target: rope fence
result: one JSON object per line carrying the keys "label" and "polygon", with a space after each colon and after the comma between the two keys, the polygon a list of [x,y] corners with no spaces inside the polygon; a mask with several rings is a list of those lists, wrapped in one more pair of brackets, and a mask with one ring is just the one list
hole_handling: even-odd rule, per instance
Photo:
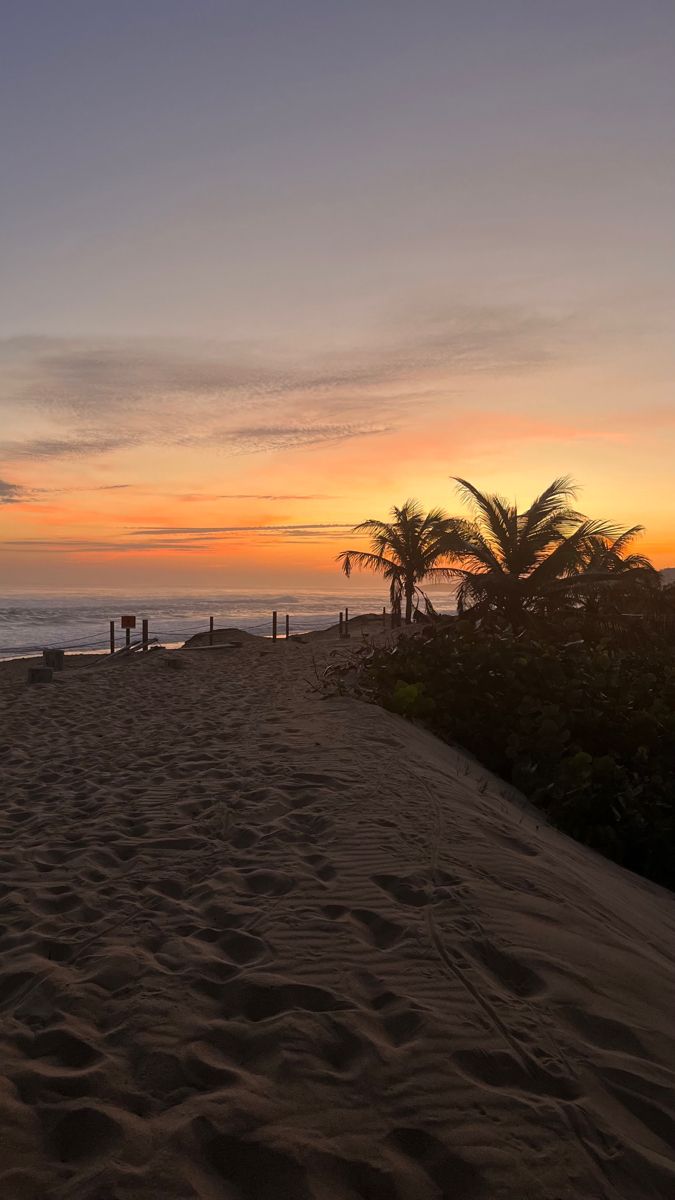
{"label": "rope fence", "polygon": [[[60,641],[48,643],[33,642],[20,645],[0,647],[0,661],[7,659],[36,656],[51,651],[71,652],[104,651],[107,646],[109,655],[127,649],[147,648],[151,643],[156,645],[169,640],[185,642],[191,638],[200,635],[208,637],[208,644],[213,645],[213,636],[216,631],[215,617],[210,615],[208,628],[194,628],[198,618],[169,627],[152,623],[149,618],[142,618],[142,637],[132,641],[131,633],[135,626],[125,626],[121,621],[118,629],[114,620],[109,621],[109,632],[98,637],[73,641]],[[292,614],[280,614],[275,609],[269,618],[251,625],[247,623],[243,632],[256,634],[261,633],[272,640],[285,640],[292,636],[291,627]],[[350,638],[349,608],[345,607],[338,615],[336,623],[341,638]],[[388,620],[387,610],[383,606],[381,619],[385,628]],[[307,627],[296,630],[296,634],[311,632]]]}

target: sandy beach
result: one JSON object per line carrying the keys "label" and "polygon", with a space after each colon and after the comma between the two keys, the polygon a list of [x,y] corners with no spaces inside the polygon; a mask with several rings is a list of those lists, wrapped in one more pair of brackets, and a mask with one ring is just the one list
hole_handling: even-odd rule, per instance
{"label": "sandy beach", "polygon": [[675,1193],[675,1040],[671,1009],[675,986],[675,901],[669,893],[621,870],[551,829],[504,785],[465,756],[403,720],[347,696],[323,696],[316,683],[325,665],[349,650],[332,635],[275,643],[247,636],[232,650],[158,651],[105,661],[73,659],[51,685],[27,686],[25,661],[0,666],[0,932],[1,1092],[0,1194],[8,1200],[567,1200],[671,1200]]}

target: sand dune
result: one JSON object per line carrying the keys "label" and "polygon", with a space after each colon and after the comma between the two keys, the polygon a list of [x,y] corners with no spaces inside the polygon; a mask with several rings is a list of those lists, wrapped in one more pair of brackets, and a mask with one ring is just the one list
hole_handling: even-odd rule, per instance
{"label": "sand dune", "polygon": [[314,683],[328,656],[345,653],[344,642],[313,640],[275,644],[247,640],[231,651],[182,655],[183,670],[170,670],[168,651],[92,665],[75,663],[51,686],[27,688],[22,663],[0,671],[1,965],[0,1194],[10,1200],[189,1200],[373,1200],[635,1198],[671,1200],[675,1193],[675,1041],[670,1010],[675,989],[675,904],[671,895],[623,872],[543,825],[503,784],[433,737],[380,710],[347,698],[321,698]]}

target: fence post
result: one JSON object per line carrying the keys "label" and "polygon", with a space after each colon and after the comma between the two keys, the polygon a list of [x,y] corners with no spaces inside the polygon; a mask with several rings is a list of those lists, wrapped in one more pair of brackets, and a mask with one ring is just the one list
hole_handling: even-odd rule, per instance
{"label": "fence post", "polygon": [[110,653],[112,656],[115,652],[115,623],[112,619],[109,624],[110,626]]}
{"label": "fence post", "polygon": [[386,628],[386,606],[383,606],[382,614],[383,622],[383,628]]}
{"label": "fence post", "polygon": [[285,636],[288,640],[289,636],[290,619],[289,614],[286,614],[285,621]]}
{"label": "fence post", "polygon": [[344,612],[340,611],[339,616],[339,636],[341,640],[344,636],[343,631],[343,613]]}
{"label": "fence post", "polygon": [[214,620],[214,617],[210,615],[209,622],[209,645],[212,646],[213,644]]}
{"label": "fence post", "polygon": [[149,634],[149,622],[147,618],[142,619],[142,651],[145,652],[148,650]]}
{"label": "fence post", "polygon": [[345,609],[344,634],[345,638],[349,638],[350,636],[349,628],[348,624],[349,618],[349,610],[347,606]]}
{"label": "fence post", "polygon": [[131,642],[131,628],[127,627],[125,632],[126,634],[126,648],[130,650]]}
{"label": "fence post", "polygon": [[273,640],[277,640],[277,611],[275,610],[272,614],[272,634]]}

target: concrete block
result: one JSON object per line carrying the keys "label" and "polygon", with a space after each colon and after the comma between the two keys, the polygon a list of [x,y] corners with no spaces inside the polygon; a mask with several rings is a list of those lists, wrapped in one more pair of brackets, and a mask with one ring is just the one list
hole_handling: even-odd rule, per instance
{"label": "concrete block", "polygon": [[65,663],[65,652],[61,649],[45,649],[43,652],[43,658],[45,666],[54,670],[63,670]]}

